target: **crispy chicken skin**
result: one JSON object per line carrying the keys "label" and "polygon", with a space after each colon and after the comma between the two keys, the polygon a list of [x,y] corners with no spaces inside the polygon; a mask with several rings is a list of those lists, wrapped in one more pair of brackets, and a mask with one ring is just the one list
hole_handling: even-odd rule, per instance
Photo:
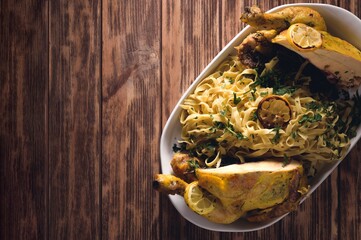
{"label": "crispy chicken skin", "polygon": [[170,163],[172,168],[175,175],[180,178],[187,182],[191,182],[196,180],[197,179],[195,175],[195,167],[198,166],[202,166],[201,162],[198,158],[190,156],[189,154],[185,153],[175,153]]}
{"label": "crispy chicken skin", "polygon": [[279,32],[286,29],[291,25],[295,23],[303,23],[312,27],[320,31],[326,31],[327,29],[325,22],[322,16],[316,11],[310,8],[306,7],[289,7],[275,13],[265,13],[261,11],[261,9],[256,6],[245,8],[245,12],[240,17],[241,21],[250,25],[258,30],[268,30],[273,29]]}
{"label": "crispy chicken skin", "polygon": [[303,195],[308,192],[307,181],[305,176],[299,175],[295,175],[290,185],[290,189],[288,199],[282,203],[270,208],[262,210],[259,209],[254,211],[250,211],[247,215],[246,219],[250,222],[261,222],[268,221],[272,219],[283,215],[293,211],[297,210],[298,205],[299,205]]}
{"label": "crispy chicken skin", "polygon": [[167,174],[156,174],[154,177],[153,184],[153,188],[158,191],[166,194],[170,194],[172,195],[176,194],[184,196],[183,195],[188,183],[187,183],[181,179],[173,175]]}
{"label": "crispy chicken skin", "polygon": [[278,33],[274,30],[264,30],[262,31],[258,31],[249,35],[244,39],[240,45],[235,48],[238,52],[238,56],[242,64],[247,67],[250,68],[262,67],[265,63],[269,61],[273,51],[273,45],[270,40],[275,37]]}

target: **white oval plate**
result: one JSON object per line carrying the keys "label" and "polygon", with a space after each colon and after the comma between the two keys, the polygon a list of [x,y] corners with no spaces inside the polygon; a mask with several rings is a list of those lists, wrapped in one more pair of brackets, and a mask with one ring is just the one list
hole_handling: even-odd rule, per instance
{"label": "white oval plate", "polygon": [[[181,133],[181,126],[179,120],[181,109],[180,105],[187,96],[192,93],[199,82],[210,74],[229,54],[234,53],[234,47],[240,44],[245,37],[253,31],[248,25],[228,43],[225,47],[210,63],[201,73],[192,84],[178,102],[171,114],[163,130],[160,143],[160,151],[162,174],[171,174],[172,170],[170,164],[173,154],[172,146],[180,139]],[[324,4],[313,4],[289,4],[280,6],[272,9],[267,12],[275,12],[290,6],[307,6],[312,8],[319,12],[324,18],[330,33],[343,39],[351,43],[361,50],[361,20],[351,13],[344,9],[332,5]],[[258,230],[269,226],[275,223],[287,215],[266,222],[258,223],[251,223],[241,219],[231,224],[219,224],[211,222],[190,210],[185,203],[183,197],[179,196],[168,196],[175,207],[184,218],[196,225],[205,229],[216,231],[229,232],[245,232]],[[322,170],[313,178],[308,196],[328,177],[341,161],[336,161]],[[361,134],[361,126],[357,131],[357,136],[351,140],[350,152],[360,138]]]}

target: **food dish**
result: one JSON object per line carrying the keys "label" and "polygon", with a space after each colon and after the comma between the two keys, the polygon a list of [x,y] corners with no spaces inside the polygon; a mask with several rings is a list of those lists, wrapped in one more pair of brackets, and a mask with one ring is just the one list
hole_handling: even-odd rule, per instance
{"label": "food dish", "polygon": [[[228,55],[234,51],[234,47],[238,45],[251,32],[251,28],[246,27],[221,51],[199,76],[182,97],[172,113],[163,131],[161,142],[161,161],[163,173],[172,173],[171,165],[169,164],[173,154],[172,147],[180,137],[181,133],[181,127],[179,123],[179,115],[181,111],[180,105],[189,94],[194,91],[197,84],[214,70]],[[288,6],[309,6],[321,13],[325,19],[328,27],[328,31],[334,35],[339,36],[348,41],[360,49],[361,47],[358,43],[358,39],[361,39],[361,31],[356,27],[351,26],[361,26],[361,21],[355,16],[343,9],[334,6],[321,4],[292,4],[285,5],[272,9],[271,12],[277,11]],[[179,196],[170,196],[171,201],[180,213],[188,220],[201,227],[212,230],[219,231],[224,231],[241,232],[257,230],[268,226],[280,220],[282,217],[274,219],[270,221],[259,223],[252,223],[241,220],[228,225],[218,224],[210,222],[195,213],[188,208],[184,202],[183,198]],[[336,168],[340,161],[336,161],[329,165],[316,175],[311,182],[311,187],[308,195],[312,193],[327,176]],[[351,149],[360,138],[361,132],[360,127],[357,132],[357,136],[351,140]]]}

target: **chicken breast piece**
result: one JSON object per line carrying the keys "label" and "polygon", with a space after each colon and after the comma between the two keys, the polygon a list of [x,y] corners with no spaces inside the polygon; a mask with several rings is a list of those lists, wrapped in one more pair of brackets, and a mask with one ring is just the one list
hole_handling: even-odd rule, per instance
{"label": "chicken breast piece", "polygon": [[[283,31],[278,35],[272,39],[272,42],[283,46],[290,50],[295,52],[304,58],[308,60],[315,66],[321,70],[326,74],[329,81],[340,88],[345,90],[358,88],[361,84],[361,51],[351,44],[324,31],[318,31],[320,35],[320,46],[313,46],[306,49],[301,48],[295,44],[290,36],[291,29],[296,27],[301,28],[308,28],[301,24],[295,24],[288,29]],[[307,37],[308,32],[303,34]],[[317,32],[317,30],[313,31]]]}
{"label": "chicken breast piece", "polygon": [[[215,169],[197,169],[196,173],[199,185],[206,190],[219,199],[227,211],[235,213],[239,211],[247,212],[251,210],[260,209],[267,209],[287,201],[290,197],[295,198],[292,194],[300,189],[307,189],[303,167],[299,162],[291,161],[287,166],[283,166],[283,162],[271,160],[266,160],[262,161],[228,166]],[[299,199],[301,195],[296,198]]]}
{"label": "chicken breast piece", "polygon": [[[225,224],[231,223],[242,217],[248,217],[250,221],[261,221],[280,216],[288,212],[296,209],[301,199],[308,191],[307,181],[303,171],[302,165],[298,162],[292,161],[285,166],[282,162],[274,159],[266,159],[265,161],[229,165],[224,167],[203,169],[199,168],[195,170],[198,178],[197,184],[206,196],[210,194],[215,201],[213,210],[209,212],[202,214],[202,216],[213,222]],[[186,197],[188,187],[192,185],[173,175],[161,174],[157,174],[153,183],[153,187],[159,191],[168,194],[178,194]]]}

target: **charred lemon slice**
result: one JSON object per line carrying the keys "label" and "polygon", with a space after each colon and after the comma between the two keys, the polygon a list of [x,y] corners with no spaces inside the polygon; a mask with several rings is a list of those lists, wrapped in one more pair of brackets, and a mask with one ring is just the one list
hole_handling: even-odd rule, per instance
{"label": "charred lemon slice", "polygon": [[194,181],[188,185],[185,191],[184,198],[186,203],[192,210],[200,215],[206,215],[211,212],[215,209],[215,198],[211,194],[204,190],[198,185],[198,181]]}
{"label": "charred lemon slice", "polygon": [[322,36],[320,32],[313,28],[307,25],[301,23],[297,23],[290,26],[287,31],[287,38],[290,43],[295,45],[299,48],[304,49],[310,49],[319,48],[322,44]]}
{"label": "charred lemon slice", "polygon": [[284,98],[280,96],[274,95],[266,97],[259,103],[257,110],[257,116],[263,127],[268,128],[282,127],[286,125],[290,121],[292,112],[291,113],[291,108],[289,102]]}

